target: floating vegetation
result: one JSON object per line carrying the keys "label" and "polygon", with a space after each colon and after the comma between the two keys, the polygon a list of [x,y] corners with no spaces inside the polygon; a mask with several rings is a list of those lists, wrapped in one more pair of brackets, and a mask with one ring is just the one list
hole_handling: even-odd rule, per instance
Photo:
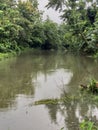
{"label": "floating vegetation", "polygon": [[31,106],[34,105],[62,105],[60,104],[65,105],[69,105],[67,104],[71,105],[70,104],[79,102],[83,103],[86,102],[84,103],[88,102],[98,105],[98,96],[90,93],[85,92],[81,94],[81,93],[78,95],[71,96],[73,95],[70,96],[70,95],[66,97],[66,95],[64,98],[64,96],[60,98],[51,99],[53,98],[49,99],[43,99],[36,101],[32,104],[30,104]]}
{"label": "floating vegetation", "polygon": [[43,100],[35,101],[35,105],[38,105],[47,104],[45,105],[50,104],[54,105],[58,104],[59,100],[60,99],[41,99]]}
{"label": "floating vegetation", "polygon": [[50,105],[48,104],[52,105],[56,105],[58,104],[65,103],[66,104],[71,102],[72,101],[77,101],[75,100],[80,99],[74,96],[64,96],[66,97],[52,99],[44,99],[36,101],[35,101],[34,105],[43,105],[41,104]]}

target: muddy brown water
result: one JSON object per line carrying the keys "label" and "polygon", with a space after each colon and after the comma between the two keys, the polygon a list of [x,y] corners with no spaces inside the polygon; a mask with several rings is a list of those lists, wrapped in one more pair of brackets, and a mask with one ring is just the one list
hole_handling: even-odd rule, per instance
{"label": "muddy brown water", "polygon": [[21,54],[20,56],[2,61],[0,63],[0,130],[60,130],[63,126],[65,130],[77,130],[79,123],[85,116],[90,117],[95,117],[98,121],[98,105],[88,102],[72,102],[68,104],[50,105],[39,105],[37,106],[33,105],[34,101],[42,99],[53,98],[58,98],[63,96],[65,92],[71,95],[77,95],[79,88],[79,83],[86,83],[89,79],[93,77],[98,79],[98,62],[93,60],[93,59],[75,55],[57,52],[39,51],[32,51]]}

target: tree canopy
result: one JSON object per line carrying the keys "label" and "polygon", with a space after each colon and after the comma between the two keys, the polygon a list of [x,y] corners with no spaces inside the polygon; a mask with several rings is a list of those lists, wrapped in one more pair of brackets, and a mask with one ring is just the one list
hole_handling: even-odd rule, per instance
{"label": "tree canopy", "polygon": [[13,51],[18,52],[25,48],[29,47],[30,48],[39,48],[47,50],[48,49],[66,49],[70,50],[74,52],[80,52],[94,54],[98,52],[98,5],[97,1],[88,0],[82,1],[84,0],[47,0],[49,1],[46,7],[49,8],[51,7],[62,12],[62,13],[61,17],[63,22],[60,26],[56,23],[55,23],[48,18],[44,21],[42,19],[42,15],[43,15],[38,9],[38,4],[37,0],[31,0],[23,1],[19,0],[18,2],[11,0],[0,0],[1,4],[0,5],[0,52],[6,53],[7,52],[11,52]]}
{"label": "tree canopy", "polygon": [[[68,31],[65,35],[67,41],[69,41],[70,41],[69,47],[70,45],[72,48],[80,51],[81,50],[88,53],[93,53],[98,51],[97,38],[97,34],[94,32],[97,32],[98,14],[98,1],[88,0],[82,1],[84,0],[47,0],[49,1],[47,5],[45,6],[48,8],[52,7],[53,8],[56,10],[62,11],[63,15],[61,17],[66,24]],[[70,39],[71,37],[71,41]],[[69,40],[68,39],[69,37]]]}

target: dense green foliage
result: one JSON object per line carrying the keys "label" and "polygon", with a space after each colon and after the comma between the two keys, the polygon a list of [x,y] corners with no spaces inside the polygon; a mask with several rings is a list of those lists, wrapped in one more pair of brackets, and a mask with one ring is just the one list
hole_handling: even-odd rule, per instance
{"label": "dense green foliage", "polygon": [[43,13],[39,13],[37,0],[28,0],[24,2],[20,0],[17,3],[13,0],[0,0],[0,52],[2,53],[11,52],[16,51],[14,52],[19,52],[23,49],[28,47],[29,48],[39,48],[47,50],[48,49],[60,49],[58,48],[64,49],[68,49],[74,52],[80,52],[94,54],[98,52],[98,9],[96,0],[95,2],[94,2],[90,0],[88,1],[76,0],[67,0],[69,1],[63,0],[49,0],[47,7],[48,8],[52,7],[58,10],[63,12],[62,16],[61,16],[63,20],[63,24],[59,25],[55,23],[48,18],[47,19],[46,21],[42,21],[41,17]]}
{"label": "dense green foliage", "polygon": [[80,130],[98,130],[98,126],[96,124],[93,120],[86,119],[84,120],[80,123]]}
{"label": "dense green foliage", "polygon": [[42,23],[41,16],[42,15],[39,11],[38,8],[38,4],[36,0],[28,0],[24,2],[23,2],[20,0],[17,2],[19,3],[12,1],[14,0],[9,0],[5,1],[0,1],[0,52],[4,53],[13,51],[18,52],[27,47],[29,48],[33,48],[52,49],[57,49],[61,46],[61,42],[59,34],[59,29],[58,25],[47,18],[47,20],[43,22]]}
{"label": "dense green foliage", "polygon": [[86,53],[96,53],[98,50],[98,5],[97,0],[93,1],[94,0],[84,0],[86,1],[78,0],[54,0],[49,0],[49,2],[47,6],[49,8],[51,7],[56,9],[57,10],[62,11],[63,15],[61,16],[64,21],[65,21],[66,25],[65,24],[66,30],[66,32],[64,36],[65,40],[64,38],[65,46],[67,43],[67,47],[68,47],[74,51],[80,51]]}
{"label": "dense green foliage", "polygon": [[0,38],[0,52],[9,52],[14,50],[15,51],[19,51],[20,49],[20,48],[29,46],[32,41],[31,38],[32,38],[32,34],[33,26],[35,23],[35,22],[39,20],[39,13],[37,8],[37,4],[34,3],[34,1],[30,2],[32,1],[22,2],[20,0],[18,4],[12,0],[8,0],[7,2],[3,1],[0,5]]}

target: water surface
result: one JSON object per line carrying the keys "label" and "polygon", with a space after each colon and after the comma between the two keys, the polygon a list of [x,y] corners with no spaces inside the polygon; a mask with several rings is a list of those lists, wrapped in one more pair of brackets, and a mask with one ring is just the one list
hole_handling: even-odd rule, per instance
{"label": "water surface", "polygon": [[74,95],[78,96],[79,86],[80,83],[86,83],[89,79],[93,77],[98,79],[98,62],[92,59],[81,56],[75,56],[71,54],[67,54],[64,52],[60,53],[56,52],[40,51],[31,51],[26,53],[22,54],[18,57],[6,60],[0,62],[0,130],[60,130],[60,128],[64,127],[64,130],[78,130],[78,124],[85,116],[90,117],[94,117],[98,121],[98,105],[88,102],[70,102],[69,104],[53,105],[41,105],[37,106],[33,105],[34,101],[42,99],[53,98],[58,98],[64,96],[65,92],[70,95]]}

